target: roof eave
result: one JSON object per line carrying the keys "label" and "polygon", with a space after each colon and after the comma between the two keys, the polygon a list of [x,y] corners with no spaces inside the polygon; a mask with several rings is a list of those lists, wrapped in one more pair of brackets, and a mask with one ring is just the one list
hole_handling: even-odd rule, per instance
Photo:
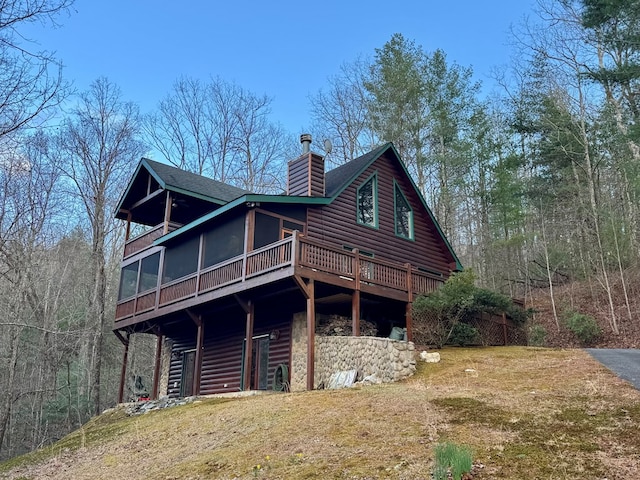
{"label": "roof eave", "polygon": [[246,194],[226,204],[218,209],[195,220],[161,237],[154,241],[153,245],[158,246],[163,245],[179,236],[195,229],[227,212],[247,204],[256,203],[271,203],[290,204],[313,205],[323,205],[329,203],[329,199],[325,197],[311,197],[291,196],[273,195],[251,194]]}

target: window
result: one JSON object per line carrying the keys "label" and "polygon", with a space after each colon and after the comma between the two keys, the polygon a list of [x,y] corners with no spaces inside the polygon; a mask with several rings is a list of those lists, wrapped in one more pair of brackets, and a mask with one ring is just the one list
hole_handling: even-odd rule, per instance
{"label": "window", "polygon": [[357,222],[360,224],[376,228],[378,227],[377,196],[377,176],[374,174],[363,184],[357,189]]}
{"label": "window", "polygon": [[413,239],[413,212],[406,198],[398,185],[394,181],[394,200],[395,222],[395,232],[397,236],[408,239]]}

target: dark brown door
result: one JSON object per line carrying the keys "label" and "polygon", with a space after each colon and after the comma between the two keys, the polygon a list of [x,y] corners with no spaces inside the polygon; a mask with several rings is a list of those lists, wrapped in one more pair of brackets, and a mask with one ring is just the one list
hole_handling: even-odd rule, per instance
{"label": "dark brown door", "polygon": [[186,397],[194,395],[193,389],[195,370],[195,358],[196,354],[195,350],[183,352],[182,370],[181,381],[181,392],[180,397]]}
{"label": "dark brown door", "polygon": [[268,387],[269,339],[268,337],[259,338],[253,339],[252,346],[251,387],[250,388],[254,390],[266,390]]}

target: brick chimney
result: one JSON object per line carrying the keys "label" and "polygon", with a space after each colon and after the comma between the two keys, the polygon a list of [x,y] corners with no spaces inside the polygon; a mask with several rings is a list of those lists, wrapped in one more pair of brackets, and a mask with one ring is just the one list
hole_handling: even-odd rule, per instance
{"label": "brick chimney", "polygon": [[300,141],[303,147],[303,154],[296,159],[289,162],[288,167],[287,195],[296,196],[325,197],[325,184],[324,157],[310,151],[310,147],[312,139],[310,134],[301,134]]}

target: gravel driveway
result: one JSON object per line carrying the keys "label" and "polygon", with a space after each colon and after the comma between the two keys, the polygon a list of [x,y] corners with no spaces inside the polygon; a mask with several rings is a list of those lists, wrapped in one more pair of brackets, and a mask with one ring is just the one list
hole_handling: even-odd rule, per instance
{"label": "gravel driveway", "polygon": [[589,354],[621,378],[630,382],[636,389],[640,390],[640,349],[586,349]]}

